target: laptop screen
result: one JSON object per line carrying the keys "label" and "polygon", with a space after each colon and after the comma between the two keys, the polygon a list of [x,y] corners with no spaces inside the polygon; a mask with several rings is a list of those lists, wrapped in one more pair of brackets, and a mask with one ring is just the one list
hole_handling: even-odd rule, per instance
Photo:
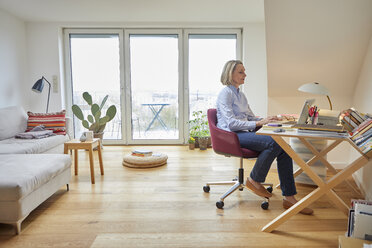
{"label": "laptop screen", "polygon": [[308,118],[309,110],[309,109],[315,101],[315,99],[307,99],[304,104],[299,116],[299,118],[297,122],[297,124],[306,124],[307,118]]}

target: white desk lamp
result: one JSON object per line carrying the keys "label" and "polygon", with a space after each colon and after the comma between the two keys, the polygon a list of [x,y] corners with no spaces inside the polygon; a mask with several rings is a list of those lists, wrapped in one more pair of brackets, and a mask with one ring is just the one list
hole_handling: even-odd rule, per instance
{"label": "white desk lamp", "polygon": [[308,83],[303,85],[298,88],[298,90],[303,92],[317,94],[322,95],[326,95],[327,98],[329,102],[330,108],[331,111],[332,109],[332,104],[329,95],[329,91],[327,88],[316,82],[312,83]]}

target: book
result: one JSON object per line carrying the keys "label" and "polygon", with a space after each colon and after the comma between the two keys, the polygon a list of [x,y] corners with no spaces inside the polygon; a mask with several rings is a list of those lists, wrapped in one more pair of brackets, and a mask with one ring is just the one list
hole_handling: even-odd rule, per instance
{"label": "book", "polygon": [[350,203],[351,209],[354,209],[355,208],[355,204],[357,203],[369,205],[372,205],[372,201],[370,201],[362,199],[351,199]]}
{"label": "book", "polygon": [[357,146],[361,146],[367,142],[369,141],[372,136],[372,132],[371,134],[367,136],[363,136],[357,140],[354,141],[354,142]]}
{"label": "book", "polygon": [[298,129],[297,132],[300,133],[316,135],[324,136],[341,137],[346,137],[349,135],[346,133],[331,131],[316,130],[302,129]]}
{"label": "book", "polygon": [[357,128],[359,124],[359,123],[354,122],[351,118],[350,115],[348,116],[344,116],[343,120],[347,122],[350,126],[352,126],[353,129]]}
{"label": "book", "polygon": [[315,130],[324,131],[341,132],[345,132],[343,126],[335,125],[322,125],[304,124],[296,124],[292,126],[293,128],[304,129]]}
{"label": "book", "polygon": [[152,153],[152,151],[147,149],[136,149],[132,151],[132,153],[147,154]]}
{"label": "book", "polygon": [[372,120],[368,121],[368,122],[363,124],[363,123],[354,131],[351,137],[352,140],[354,140],[359,136],[365,132],[372,128]]}
{"label": "book", "polygon": [[143,157],[152,156],[152,152],[151,150],[143,149],[136,149],[132,151],[132,155],[135,156]]}
{"label": "book", "polygon": [[352,237],[357,238],[363,239],[367,238],[364,236],[368,235],[372,235],[372,205],[365,204],[361,203],[357,203],[355,204],[354,221],[354,226],[352,234]]}
{"label": "book", "polygon": [[262,129],[265,130],[274,130],[278,128],[281,128],[287,130],[291,130],[293,125],[289,125],[277,123],[269,123],[267,124],[262,126]]}
{"label": "book", "polygon": [[352,134],[353,130],[354,130],[352,126],[343,119],[340,121],[342,126],[351,134]]}
{"label": "book", "polygon": [[350,109],[352,110],[350,114],[361,123],[366,119],[363,119],[361,115],[353,108]]}
{"label": "book", "polygon": [[131,156],[132,154],[132,156],[145,157],[152,156],[152,154],[148,154],[134,153],[132,152]]}

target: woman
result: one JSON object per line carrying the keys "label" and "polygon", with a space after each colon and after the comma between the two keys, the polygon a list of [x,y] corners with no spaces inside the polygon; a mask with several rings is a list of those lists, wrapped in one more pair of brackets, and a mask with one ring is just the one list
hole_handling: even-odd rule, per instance
{"label": "woman", "polygon": [[[272,121],[279,120],[278,118],[273,116],[265,118],[257,118],[253,113],[244,94],[239,90],[239,86],[243,84],[246,76],[244,67],[241,61],[237,60],[230,60],[225,65],[221,77],[222,84],[226,85],[219,94],[217,100],[217,116],[218,122],[217,126],[222,129],[235,132],[238,136],[241,146],[248,149],[260,152],[255,164],[246,182],[246,186],[256,194],[268,198],[272,196],[261,184],[265,180],[273,161],[276,157],[278,171],[283,198],[283,207],[287,209],[297,202],[294,195],[297,193],[293,175],[293,164],[292,160],[270,136],[256,135],[255,130],[259,127]],[[312,214],[314,210],[306,208],[301,211],[302,214]]]}

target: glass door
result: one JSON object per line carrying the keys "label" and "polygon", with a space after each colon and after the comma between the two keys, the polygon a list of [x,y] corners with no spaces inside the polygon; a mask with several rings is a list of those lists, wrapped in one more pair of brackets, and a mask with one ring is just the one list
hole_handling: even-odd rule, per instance
{"label": "glass door", "polygon": [[[88,92],[92,98],[92,102],[100,105],[107,94],[108,98],[101,111],[101,117],[105,116],[108,107],[112,105],[116,106],[117,112],[114,118],[106,124],[104,131],[104,140],[111,140],[110,143],[121,142],[123,138],[122,128],[121,93],[120,95],[121,87],[121,48],[121,38],[122,36],[120,31],[107,30],[94,32],[90,31],[69,30],[67,33],[70,56],[69,62],[71,86],[69,90],[71,93],[71,103],[79,106],[83,113],[86,120],[88,116],[92,114],[91,108],[82,96],[83,92]],[[75,137],[79,138],[82,132],[87,130],[82,125],[81,121],[74,116],[74,125]]]}
{"label": "glass door", "polygon": [[[68,114],[72,117],[71,106],[75,104],[79,105],[86,117],[90,112],[90,106],[83,100],[82,93],[86,91],[92,95],[93,101],[99,105],[107,94],[109,96],[102,113],[113,103],[117,109],[116,117],[105,126],[104,143],[109,144],[182,144],[186,142],[189,134],[187,121],[192,118],[193,111],[201,111],[205,114],[207,109],[215,106],[216,97],[223,86],[220,82],[220,75],[224,64],[230,59],[241,59],[241,29],[235,29],[65,29],[65,38],[66,78],[68,82],[66,86],[66,98]],[[74,117],[75,137],[79,138],[84,129],[80,120]]]}
{"label": "glass door", "polygon": [[180,80],[181,76],[180,53],[180,31],[165,30],[153,30],[149,31],[143,30],[128,30],[125,35],[127,42],[128,65],[127,70],[131,72],[129,73],[126,82],[128,85],[128,93],[130,92],[127,103],[130,121],[128,119],[129,127],[129,143],[171,144],[179,143],[183,142],[183,124],[181,110],[179,103],[181,102],[180,95]]}
{"label": "glass door", "polygon": [[224,64],[229,60],[240,58],[240,41],[241,30],[233,30],[188,30],[186,33],[188,48],[188,77],[189,91],[188,95],[189,103],[189,118],[192,119],[192,113],[195,111],[202,111],[205,115],[208,108],[215,108],[216,100],[219,92],[223,87],[220,81],[220,78]]}

